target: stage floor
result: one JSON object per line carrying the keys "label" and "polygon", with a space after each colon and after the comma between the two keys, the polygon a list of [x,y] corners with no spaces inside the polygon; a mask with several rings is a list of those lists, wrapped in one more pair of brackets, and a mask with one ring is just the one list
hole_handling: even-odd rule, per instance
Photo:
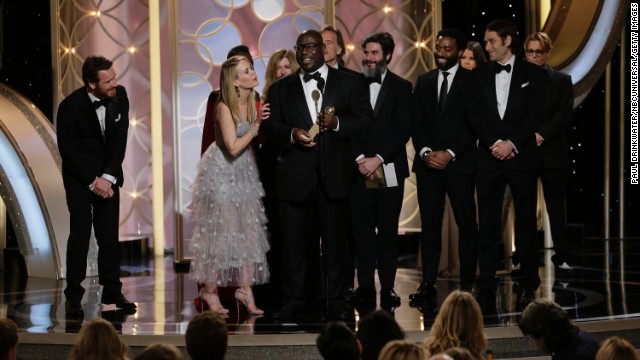
{"label": "stage floor", "polygon": [[[585,239],[578,250],[573,252],[575,268],[571,274],[559,274],[550,263],[551,250],[544,250],[541,255],[540,273],[543,281],[536,296],[550,298],[563,306],[578,323],[589,323],[592,330],[604,321],[613,322],[631,320],[635,328],[640,327],[640,250],[640,240],[627,240],[622,246],[620,241],[605,241],[601,239]],[[136,336],[145,335],[184,336],[189,320],[198,312],[193,303],[197,295],[196,284],[188,279],[187,274],[174,271],[173,257],[168,256],[154,260],[132,261],[123,265],[123,291],[130,300],[137,303],[138,309],[135,314],[125,314],[112,307],[100,306],[100,288],[97,277],[87,278],[84,285],[87,290],[82,303],[85,311],[84,322],[100,316],[112,321],[121,334]],[[0,316],[15,320],[23,334],[74,333],[78,331],[81,324],[65,317],[63,292],[66,282],[48,279],[28,278],[5,272],[1,280]],[[296,324],[281,324],[267,315],[262,317],[248,316],[241,306],[238,312],[231,290],[224,292],[223,302],[231,311],[226,320],[231,334],[316,334],[322,325],[322,317],[318,314]],[[430,327],[435,313],[409,306],[408,296],[417,288],[420,278],[415,262],[416,254],[403,257],[397,276],[395,289],[402,299],[402,305],[391,310],[401,327],[414,338],[423,338]],[[509,336],[521,336],[516,326],[520,311],[516,304],[516,297],[512,290],[513,280],[509,274],[502,274],[499,292],[499,315],[485,319],[487,332],[500,332]],[[266,285],[256,287],[255,291],[259,304],[266,310],[271,310],[274,300],[269,296],[275,292]],[[438,283],[439,303],[458,286],[457,279],[439,278]],[[356,309],[353,314],[354,326],[363,309]]]}

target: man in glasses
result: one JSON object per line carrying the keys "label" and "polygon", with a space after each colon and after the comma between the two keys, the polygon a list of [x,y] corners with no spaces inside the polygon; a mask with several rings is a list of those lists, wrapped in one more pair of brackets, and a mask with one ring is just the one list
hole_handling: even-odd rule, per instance
{"label": "man in glasses", "polygon": [[545,114],[538,126],[535,135],[540,157],[540,166],[539,175],[541,180],[555,253],[552,258],[554,264],[560,271],[571,271],[568,242],[566,231],[566,207],[565,203],[568,165],[568,145],[566,131],[571,121],[574,97],[571,77],[551,68],[547,63],[553,48],[552,41],[545,32],[537,32],[528,36],[524,43],[525,59],[529,62],[542,67],[546,75]]}
{"label": "man in glasses", "polygon": [[[270,118],[262,124],[268,136],[282,144],[276,171],[276,183],[282,233],[282,287],[284,303],[277,315],[285,320],[295,320],[305,305],[316,303],[322,298],[328,299],[330,316],[345,317],[343,294],[350,282],[348,267],[350,256],[348,248],[349,228],[349,195],[354,175],[351,137],[367,130],[373,122],[373,112],[366,93],[356,77],[329,67],[325,64],[323,39],[321,33],[315,30],[307,30],[299,35],[294,47],[297,60],[301,67],[299,71],[283,78],[270,87],[267,100],[271,108]],[[321,248],[325,276],[320,277],[318,255]]]}

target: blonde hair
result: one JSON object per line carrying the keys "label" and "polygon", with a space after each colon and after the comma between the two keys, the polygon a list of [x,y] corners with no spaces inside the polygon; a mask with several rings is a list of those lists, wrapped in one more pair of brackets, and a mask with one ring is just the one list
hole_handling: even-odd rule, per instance
{"label": "blonde hair", "polygon": [[631,343],[624,339],[615,336],[606,339],[602,344],[600,348],[595,357],[596,360],[639,360],[640,358],[636,350]]}
{"label": "blonde hair", "polygon": [[393,340],[386,344],[382,349],[379,356],[378,360],[424,360],[426,356],[424,349],[418,345],[414,343],[410,342],[406,340]]}
{"label": "blonde hair", "polygon": [[[225,104],[229,109],[236,126],[240,120],[240,111],[238,101],[238,92],[233,82],[238,78],[238,72],[237,68],[241,61],[247,61],[251,66],[251,61],[245,56],[241,55],[237,55],[229,58],[223,63],[220,72],[220,102]],[[247,102],[248,114],[249,119],[245,119],[250,123],[254,123],[256,117],[255,98],[255,91],[251,91]]]}
{"label": "blonde hair", "polygon": [[289,61],[291,68],[292,72],[296,72],[299,68],[295,55],[293,51],[289,49],[281,49],[272,53],[267,66],[265,76],[265,84],[263,88],[262,97],[266,99],[268,92],[269,88],[273,82],[277,80],[276,74],[276,70],[278,65],[281,60],[285,58]]}
{"label": "blonde hair", "polygon": [[102,318],[96,318],[83,325],[68,358],[70,360],[123,360],[127,359],[128,348],[121,340],[112,324]]}
{"label": "blonde hair", "polygon": [[530,41],[537,41],[541,43],[542,49],[546,52],[550,52],[553,48],[553,43],[549,36],[544,32],[536,32],[531,34],[525,39],[524,44],[524,48],[525,52],[527,50],[527,46]]}
{"label": "blonde hair", "polygon": [[463,347],[468,349],[475,358],[482,359],[484,350],[487,346],[488,342],[483,332],[483,318],[480,307],[471,294],[457,290],[449,294],[443,303],[431,329],[430,335],[425,341],[424,346],[430,354],[435,354],[443,352],[449,348],[454,347]]}

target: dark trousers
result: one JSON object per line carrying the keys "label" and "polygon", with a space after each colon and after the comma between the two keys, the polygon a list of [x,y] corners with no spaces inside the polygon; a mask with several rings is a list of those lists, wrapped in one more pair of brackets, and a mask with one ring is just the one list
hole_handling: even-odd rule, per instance
{"label": "dark trousers", "polygon": [[480,274],[478,278],[478,287],[496,289],[498,284],[495,274],[497,270],[499,259],[503,199],[506,186],[510,188],[513,198],[515,214],[515,242],[521,259],[521,278],[519,282],[521,287],[537,288],[540,283],[538,272],[538,250],[536,225],[537,171],[514,171],[503,166],[494,171],[479,169],[476,178],[479,219],[479,235],[478,250]]}
{"label": "dark trousers", "polygon": [[80,284],[86,278],[87,258],[92,226],[94,231],[98,246],[98,263],[99,283],[104,287],[102,296],[108,296],[120,294],[122,285],[120,278],[119,224],[119,188],[114,186],[114,196],[109,199],[104,199],[96,195],[86,187],[80,184],[75,180],[64,176],[64,182],[68,207],[70,215],[70,233],[67,245],[67,286],[65,290],[65,295],[68,301],[81,301],[85,290]]}
{"label": "dark trousers", "polygon": [[357,273],[359,287],[375,288],[374,274],[377,268],[381,287],[390,289],[394,287],[398,258],[398,221],[402,205],[404,190],[404,179],[399,179],[399,186],[379,189],[366,189],[364,179],[360,177],[354,186],[350,197],[351,201],[352,234],[356,245]]}
{"label": "dark trousers", "polygon": [[460,264],[460,284],[464,286],[471,286],[475,280],[478,252],[478,226],[476,220],[476,207],[474,195],[475,189],[475,176],[445,176],[441,174],[431,174],[427,175],[419,174],[417,178],[417,188],[422,226],[421,238],[421,257],[423,269],[423,282],[432,283],[436,282],[442,246],[442,227],[445,202],[445,195],[448,194],[455,220],[459,230],[458,247],[458,253]]}
{"label": "dark trousers", "polygon": [[567,175],[567,169],[563,168],[556,168],[554,169],[544,169],[540,171],[540,177],[543,189],[544,197],[549,218],[551,235],[552,236],[555,253],[552,258],[553,264],[559,265],[568,260],[569,254],[569,248],[566,227],[566,197]]}
{"label": "dark trousers", "polygon": [[317,191],[310,195],[307,200],[299,202],[280,201],[280,212],[282,244],[282,289],[285,303],[300,305],[323,298],[338,300],[342,298],[342,293],[348,286],[350,254],[348,245],[349,235],[349,203],[348,198],[340,199],[330,199],[320,187],[316,187]]}

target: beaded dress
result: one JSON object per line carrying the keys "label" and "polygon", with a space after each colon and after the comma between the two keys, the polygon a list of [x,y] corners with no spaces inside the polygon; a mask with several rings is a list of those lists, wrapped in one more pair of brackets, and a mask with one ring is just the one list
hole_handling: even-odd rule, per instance
{"label": "beaded dress", "polygon": [[[222,287],[231,286],[245,286],[255,284],[263,284],[269,282],[269,272],[266,258],[266,254],[269,249],[266,226],[267,220],[262,202],[264,190],[260,181],[255,158],[249,145],[235,158],[231,156],[225,147],[219,125],[215,123],[216,140],[203,154],[198,165],[197,176],[194,183],[192,202],[196,224],[189,248],[192,257],[189,278],[201,283],[215,284]],[[235,135],[239,138],[251,129],[251,124],[245,121],[239,121]]]}

